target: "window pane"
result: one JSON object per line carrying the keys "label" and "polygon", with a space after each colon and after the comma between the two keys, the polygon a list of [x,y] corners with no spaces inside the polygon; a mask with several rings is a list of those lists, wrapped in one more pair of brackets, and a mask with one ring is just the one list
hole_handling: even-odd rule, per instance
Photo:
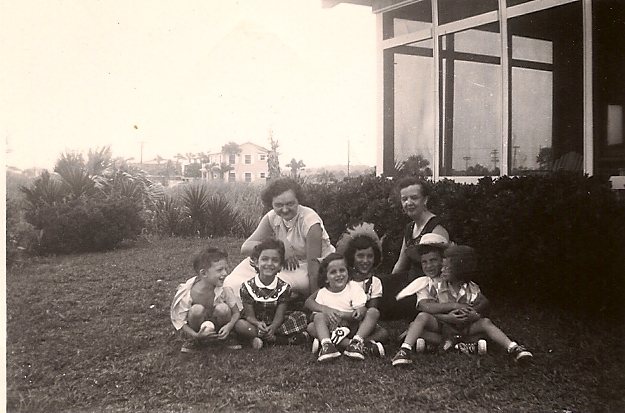
{"label": "window pane", "polygon": [[442,147],[441,176],[465,175],[470,176],[481,176],[500,175],[502,138],[501,127],[501,71],[499,55],[500,41],[498,33],[492,33],[492,27],[487,31],[475,29],[444,36],[441,54],[441,67],[442,71],[441,92],[442,105],[441,122]]}
{"label": "window pane", "polygon": [[552,105],[553,93],[553,76],[552,72],[513,67],[512,72],[512,158],[510,168],[513,175],[524,174],[522,171],[548,169],[548,164],[551,159],[550,152],[552,144],[552,124],[553,109]]}
{"label": "window pane", "polygon": [[582,10],[580,2],[551,8],[511,19],[508,24],[512,38],[511,114],[510,161],[510,174],[527,174],[542,171],[562,170],[583,171],[583,85]]}
{"label": "window pane", "polygon": [[[424,56],[399,54],[395,53],[395,118],[394,143],[396,164],[406,161],[411,157],[415,160],[419,159],[422,172],[431,175],[431,168],[434,155],[435,123],[435,115],[436,105],[434,101],[433,70],[433,58]],[[431,42],[422,42],[421,47],[431,46]]]}
{"label": "window pane", "polygon": [[406,6],[399,9],[384,13],[386,21],[392,22],[392,30],[388,31],[389,35],[385,36],[385,38],[395,37],[410,33],[412,33],[431,28],[432,26],[432,15],[431,0],[424,0],[407,6]]}
{"label": "window pane", "polygon": [[498,0],[447,0],[441,1],[439,0],[439,24],[444,24],[489,12],[498,10]]}

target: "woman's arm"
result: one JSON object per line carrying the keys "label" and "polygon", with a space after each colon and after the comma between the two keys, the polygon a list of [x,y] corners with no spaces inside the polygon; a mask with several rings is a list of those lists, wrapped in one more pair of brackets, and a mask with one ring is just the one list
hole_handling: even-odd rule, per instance
{"label": "woman's arm", "polygon": [[322,231],[321,224],[318,223],[311,226],[306,236],[306,246],[308,270],[309,288],[310,294],[318,289],[317,282],[319,263],[318,259],[321,257],[322,247]]}
{"label": "woman's arm", "polygon": [[406,271],[410,269],[410,260],[406,254],[405,252],[406,248],[406,243],[405,238],[402,242],[402,246],[401,248],[399,257],[396,263],[393,268],[392,273],[393,274],[400,273],[398,272]]}
{"label": "woman's arm", "polygon": [[243,244],[241,248],[241,253],[247,256],[251,255],[253,248],[266,238],[274,236],[274,232],[270,225],[267,213],[261,220],[256,229],[253,233]]}
{"label": "woman's arm", "polygon": [[440,235],[444,237],[449,241],[449,234],[447,230],[441,225],[439,224],[432,230],[432,234],[433,233]]}

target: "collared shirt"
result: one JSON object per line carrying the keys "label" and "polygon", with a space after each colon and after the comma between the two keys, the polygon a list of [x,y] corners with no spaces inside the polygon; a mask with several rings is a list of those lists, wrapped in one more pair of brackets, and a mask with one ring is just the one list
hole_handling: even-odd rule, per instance
{"label": "collared shirt", "polygon": [[[184,283],[180,284],[176,293],[170,309],[170,318],[176,330],[180,330],[187,322],[188,311],[189,311],[193,304],[191,296],[191,290],[193,286],[200,279],[196,276],[189,279]],[[213,307],[224,302],[231,308],[238,307],[236,295],[230,287],[216,287],[214,291],[215,295]]]}
{"label": "collared shirt", "polygon": [[417,292],[417,304],[424,299],[429,299],[441,303],[457,303],[472,304],[477,298],[481,291],[478,285],[472,281],[462,284],[458,292],[455,291],[449,282],[439,277],[432,279],[431,277],[427,285]]}
{"label": "collared shirt", "polygon": [[289,284],[276,276],[270,285],[264,285],[257,274],[255,277],[242,284],[240,291],[241,299],[242,303],[247,304],[252,306],[257,320],[264,322],[267,324],[271,324],[274,318],[278,306],[283,303],[287,303],[291,296],[291,288]]}

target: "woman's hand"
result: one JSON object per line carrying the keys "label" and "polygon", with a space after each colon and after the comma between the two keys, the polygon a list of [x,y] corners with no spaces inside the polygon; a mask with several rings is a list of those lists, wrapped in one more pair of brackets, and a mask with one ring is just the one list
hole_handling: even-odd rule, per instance
{"label": "woman's hand", "polygon": [[289,256],[291,257],[286,257],[285,260],[283,267],[284,269],[292,271],[298,268],[299,268],[299,260],[294,256]]}

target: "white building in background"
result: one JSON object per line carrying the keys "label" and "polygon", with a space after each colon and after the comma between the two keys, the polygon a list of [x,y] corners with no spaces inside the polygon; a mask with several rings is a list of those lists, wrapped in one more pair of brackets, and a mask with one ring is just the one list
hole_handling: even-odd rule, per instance
{"label": "white building in background", "polygon": [[[203,165],[202,172],[203,179],[221,179],[221,172],[217,168],[223,164],[229,164],[233,169],[226,173],[226,180],[229,182],[265,183],[268,173],[268,165],[267,161],[270,150],[250,142],[239,145],[241,152],[237,155],[230,155],[222,152],[208,154],[209,163]],[[218,167],[208,170],[211,165]]]}

